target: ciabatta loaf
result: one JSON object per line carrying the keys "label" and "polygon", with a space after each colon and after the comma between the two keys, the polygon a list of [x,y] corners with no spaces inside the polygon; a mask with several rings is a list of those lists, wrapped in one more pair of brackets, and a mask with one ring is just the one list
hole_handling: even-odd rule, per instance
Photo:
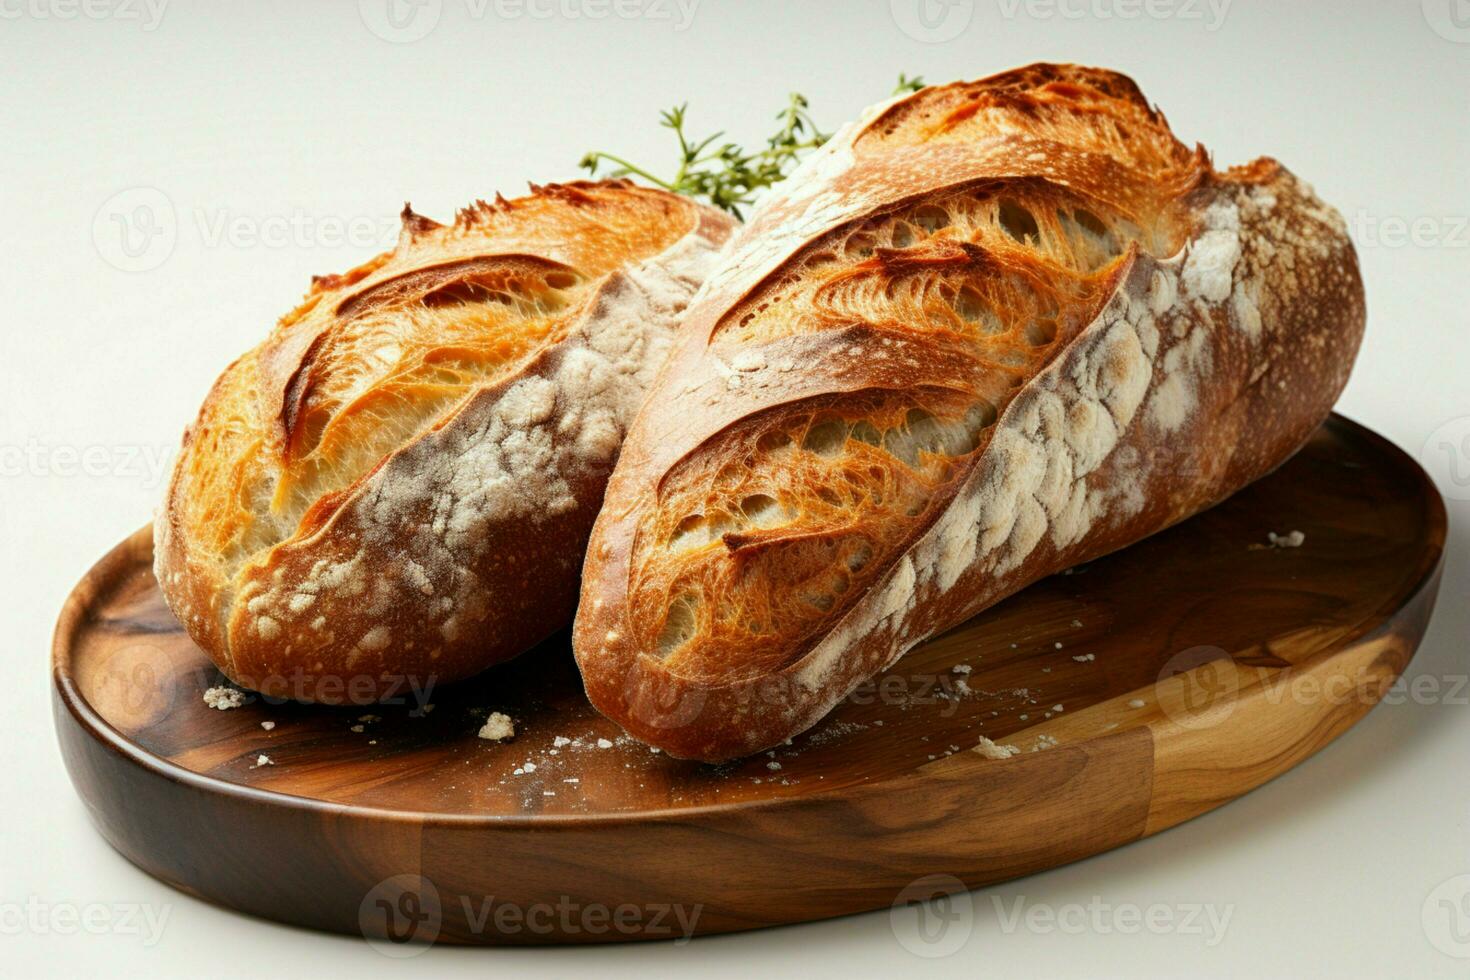
{"label": "ciabatta loaf", "polygon": [[694,303],[669,364],[629,433],[590,546],[573,644],[591,701],[636,736],[677,756],[715,761],[768,748],[809,727],[858,685],[918,643],[1041,578],[1122,547],[1208,507],[1284,462],[1324,418],[1347,379],[1365,322],[1357,260],[1339,215],[1272,159],[1217,173],[1202,149],[1183,146],[1128,78],[1107,71],[1040,64],[973,83],[929,88],[879,107],[818,150],[741,232]]}
{"label": "ciabatta loaf", "polygon": [[444,226],[406,210],[397,248],[343,275],[318,278],[304,304],[284,318],[265,342],[233,364],[216,383],[186,438],[156,526],[156,576],[175,614],[230,679],[267,695],[329,703],[360,703],[466,676],[516,654],[571,622],[583,549],[626,427],[668,351],[677,321],[732,227],[728,217],[681,197],[620,182],[536,187],[528,198],[475,205]]}

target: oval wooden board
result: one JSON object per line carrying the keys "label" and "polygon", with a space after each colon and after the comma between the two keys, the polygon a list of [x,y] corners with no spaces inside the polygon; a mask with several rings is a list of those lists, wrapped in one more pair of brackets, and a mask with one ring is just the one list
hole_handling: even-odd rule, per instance
{"label": "oval wooden board", "polygon": [[[1237,797],[1312,755],[1366,713],[1409,662],[1433,607],[1446,528],[1443,504],[1422,471],[1391,443],[1336,416],[1283,468],[1213,510],[1108,558],[1042,582],[910,654],[788,747],[721,768],[672,760],[630,740],[586,703],[564,638],[464,684],[430,693],[431,713],[404,705],[352,710],[254,702],[227,712],[206,707],[201,692],[223,680],[168,613],[152,578],[150,533],[141,530],[101,561],[74,591],[61,617],[54,648],[55,716],[66,765],[101,834],[140,868],[193,895],[260,916],[328,930],[468,943],[596,941],[681,935],[732,931],[885,907],[906,895],[991,883],[1076,860],[1162,830]],[[490,709],[515,718],[515,740],[492,744],[475,734]],[[1021,751],[1002,761],[971,751],[982,735]],[[1303,547],[1265,548],[1268,532],[1304,531]]]}

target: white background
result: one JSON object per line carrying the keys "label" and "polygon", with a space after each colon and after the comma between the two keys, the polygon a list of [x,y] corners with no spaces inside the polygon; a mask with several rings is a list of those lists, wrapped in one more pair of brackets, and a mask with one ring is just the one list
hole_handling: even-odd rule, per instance
{"label": "white background", "polygon": [[[404,965],[362,943],[245,919],[174,892],[126,864],[95,835],[65,776],[50,726],[47,659],[51,627],[65,594],[97,556],[148,519],[160,488],[158,466],[218,371],[298,300],[310,274],[339,271],[379,250],[404,199],[437,218],[476,197],[520,193],[525,180],[570,179],[584,150],[603,147],[662,165],[672,158],[656,112],[687,98],[693,125],[758,143],[789,89],[806,92],[819,119],[834,125],[887,94],[900,69],[936,81],[975,77],[1034,60],[1072,60],[1124,69],[1164,108],[1181,139],[1204,142],[1221,166],[1269,152],[1309,180],[1347,216],[1360,249],[1370,309],[1368,336],[1340,410],[1386,434],[1426,463],[1450,500],[1452,535],[1438,613],[1410,670],[1451,691],[1466,669],[1470,431],[1470,295],[1470,4],[1453,0],[1326,4],[1157,0],[1141,10],[1124,0],[922,2],[825,3],[695,2],[689,23],[673,4],[623,0],[644,16],[595,18],[575,0],[528,0],[530,7],[447,0],[402,8],[419,40],[385,40],[384,2],[167,3],[156,23],[141,0],[81,9],[65,0],[0,0],[0,461],[0,584],[9,703],[0,716],[0,973],[39,974],[369,976],[433,969],[438,976],[585,971],[636,977],[658,968],[737,975],[962,972],[966,975],[1464,975],[1468,965],[1431,944],[1452,923],[1470,940],[1470,904],[1455,924],[1428,898],[1445,880],[1470,873],[1470,692],[1384,706],[1309,763],[1244,799],[1160,837],[973,896],[974,929],[951,957],[928,961],[904,949],[886,913],[673,946],[544,950],[431,950]],[[1189,932],[1131,935],[1087,923],[1077,932],[1003,928],[992,898],[1056,910],[1097,900],[1113,906],[1208,903],[1232,916],[1220,943]],[[141,904],[169,917],[156,943],[118,931],[76,936],[13,919],[26,902],[54,907]],[[124,252],[114,214],[134,215],[151,203],[157,234],[133,257]],[[1460,898],[1470,878],[1435,894]]]}

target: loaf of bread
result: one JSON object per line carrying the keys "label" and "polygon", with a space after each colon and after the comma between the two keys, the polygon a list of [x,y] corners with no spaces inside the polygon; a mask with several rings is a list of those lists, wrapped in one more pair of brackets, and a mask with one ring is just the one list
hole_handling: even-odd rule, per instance
{"label": "loaf of bread", "polygon": [[1218,173],[1203,149],[1183,146],[1129,78],[1105,70],[1038,64],[980,81],[929,88],[873,109],[811,157],[741,231],[692,305],[673,354],[628,435],[590,544],[573,640],[591,702],[637,737],[678,757],[717,761],[771,747],[811,726],[854,688],[917,644],[1041,578],[1115,550],[1205,509],[1284,462],[1326,416],[1347,379],[1364,328],[1364,300],[1356,258],[1340,216],[1270,158]]}
{"label": "loaf of bread", "polygon": [[732,227],[730,218],[685,198],[619,181],[545,186],[515,201],[478,202],[445,226],[406,210],[397,248],[345,274],[315,279],[307,299],[217,381],[187,434],[156,525],[156,576],[171,607],[193,638],[234,682],[271,696],[327,703],[365,703],[468,676],[525,650],[571,622],[586,540],[627,425],[668,352],[676,324]]}

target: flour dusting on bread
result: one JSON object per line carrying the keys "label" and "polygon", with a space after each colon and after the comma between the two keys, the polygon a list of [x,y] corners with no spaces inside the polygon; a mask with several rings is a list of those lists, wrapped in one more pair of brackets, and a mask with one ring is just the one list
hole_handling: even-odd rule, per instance
{"label": "flour dusting on bread", "polygon": [[687,325],[627,440],[587,562],[574,646],[592,702],[639,737],[673,754],[715,761],[766,747],[809,727],[858,684],[917,644],[1043,576],[1092,559],[1187,518],[1282,463],[1324,416],[1345,381],[1364,326],[1361,281],[1340,217],[1272,159],[1218,173],[1202,148],[1183,145],[1127,77],[1069,65],[1035,65],[976,82],[933,87],[886,104],[840,132],[759,209],[691,304]]}
{"label": "flour dusting on bread", "polygon": [[[520,652],[570,619],[581,549],[627,426],[667,353],[679,316],[708,271],[733,222],[678,196],[617,181],[536,187],[529,198],[478,203],[444,226],[406,210],[398,248],[342,276],[320,277],[307,301],[221,378],[186,441],[156,536],[159,581],[180,618],[226,673],[243,683],[310,700],[369,699],[387,693],[395,678],[448,681]],[[349,675],[363,683],[349,695],[342,682]]]}

